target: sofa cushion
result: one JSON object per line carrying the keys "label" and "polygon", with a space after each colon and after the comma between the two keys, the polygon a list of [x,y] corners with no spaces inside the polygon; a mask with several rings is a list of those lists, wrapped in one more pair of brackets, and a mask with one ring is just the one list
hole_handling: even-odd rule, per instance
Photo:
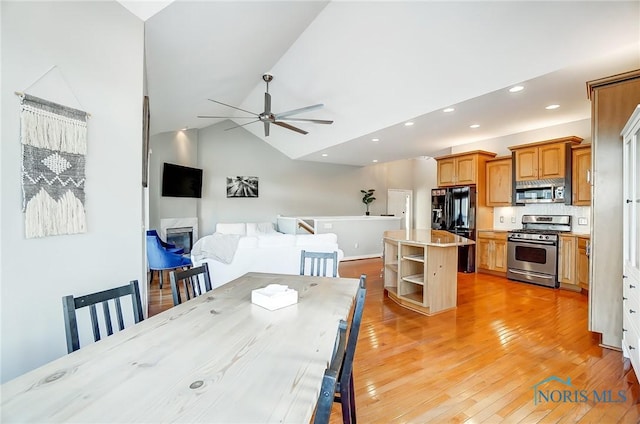
{"label": "sofa cushion", "polygon": [[277,233],[274,227],[274,224],[270,222],[263,222],[259,223],[246,223],[246,236],[254,236],[264,234],[272,234]]}
{"label": "sofa cushion", "polygon": [[296,236],[287,234],[273,233],[275,234],[262,235],[258,236],[258,247],[281,247],[296,246]]}
{"label": "sofa cushion", "polygon": [[216,223],[216,232],[222,234],[233,234],[242,236],[246,235],[246,223]]}

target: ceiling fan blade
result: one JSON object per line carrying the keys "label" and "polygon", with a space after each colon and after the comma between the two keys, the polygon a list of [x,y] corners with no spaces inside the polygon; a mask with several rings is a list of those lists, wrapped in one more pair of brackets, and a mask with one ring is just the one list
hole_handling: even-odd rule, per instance
{"label": "ceiling fan blade", "polygon": [[269,114],[271,113],[271,95],[267,92],[265,92],[265,107],[264,114],[268,115]]}
{"label": "ceiling fan blade", "polygon": [[334,122],[331,120],[324,120],[314,119],[294,118],[281,118],[281,120],[286,121],[307,122],[315,123],[320,124],[331,124]]}
{"label": "ceiling fan blade", "polygon": [[270,130],[270,122],[266,121],[264,121],[264,129],[265,137],[269,136]]}
{"label": "ceiling fan blade", "polygon": [[275,115],[275,118],[278,119],[284,118],[284,117],[301,113],[321,108],[325,105],[321,104],[315,104],[317,105],[313,105],[301,108],[283,112]]}
{"label": "ceiling fan blade", "polygon": [[258,114],[254,112],[248,111],[244,109],[243,109],[218,101],[212,99],[208,99],[208,100],[213,102],[216,103],[242,111],[253,115],[258,116]]}
{"label": "ceiling fan blade", "polygon": [[304,135],[308,134],[308,132],[301,129],[288,124],[284,122],[276,121],[274,121],[273,124],[277,125],[302,134]]}
{"label": "ceiling fan blade", "polygon": [[196,116],[199,118],[211,118],[230,119],[255,119],[255,116],[249,117],[242,117],[222,116],[215,116],[201,115]]}
{"label": "ceiling fan blade", "polygon": [[226,129],[224,130],[227,131],[233,129],[234,129],[248,125],[252,123],[259,122],[259,120],[255,120],[244,124],[237,125]]}

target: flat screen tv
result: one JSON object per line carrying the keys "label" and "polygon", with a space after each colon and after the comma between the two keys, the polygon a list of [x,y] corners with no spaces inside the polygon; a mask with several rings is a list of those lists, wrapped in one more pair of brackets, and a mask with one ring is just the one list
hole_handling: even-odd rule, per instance
{"label": "flat screen tv", "polygon": [[162,196],[167,197],[182,197],[201,198],[203,170],[195,168],[187,167],[169,163],[164,163],[162,179]]}

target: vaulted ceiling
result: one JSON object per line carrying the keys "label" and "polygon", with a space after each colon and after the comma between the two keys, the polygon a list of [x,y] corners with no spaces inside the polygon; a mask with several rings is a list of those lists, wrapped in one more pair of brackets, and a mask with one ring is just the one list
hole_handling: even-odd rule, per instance
{"label": "vaulted ceiling", "polygon": [[[273,111],[280,112],[323,102],[324,108],[296,116],[333,120],[333,125],[291,123],[309,132],[306,136],[274,125],[266,138],[260,121],[230,131],[249,131],[294,159],[358,165],[429,155],[452,146],[589,118],[591,112],[584,82],[640,67],[640,2],[580,1],[559,2],[515,1],[506,2],[358,1],[178,1],[154,3],[166,7],[145,20],[147,86],[151,108],[151,134],[188,128],[202,128],[219,122],[229,127],[248,123],[248,119],[202,119],[197,115],[244,116],[248,114],[207,100],[212,99],[258,113],[263,111],[265,85],[261,77],[267,71],[275,76],[269,87]],[[512,94],[507,89],[519,83],[525,89]],[[544,109],[549,104],[561,105],[555,110]],[[442,112],[446,107],[456,108],[454,112]],[[409,127],[403,124],[410,120],[415,124]]]}

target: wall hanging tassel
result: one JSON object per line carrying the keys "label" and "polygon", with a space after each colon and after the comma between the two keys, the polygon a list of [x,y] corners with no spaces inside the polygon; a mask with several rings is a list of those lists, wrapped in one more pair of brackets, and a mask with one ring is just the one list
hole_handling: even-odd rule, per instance
{"label": "wall hanging tassel", "polygon": [[32,96],[23,94],[21,104],[22,181],[23,197],[23,211],[25,215],[25,232],[27,238],[41,237],[54,235],[82,233],[86,232],[86,219],[84,206],[85,164],[87,145],[87,113]]}

